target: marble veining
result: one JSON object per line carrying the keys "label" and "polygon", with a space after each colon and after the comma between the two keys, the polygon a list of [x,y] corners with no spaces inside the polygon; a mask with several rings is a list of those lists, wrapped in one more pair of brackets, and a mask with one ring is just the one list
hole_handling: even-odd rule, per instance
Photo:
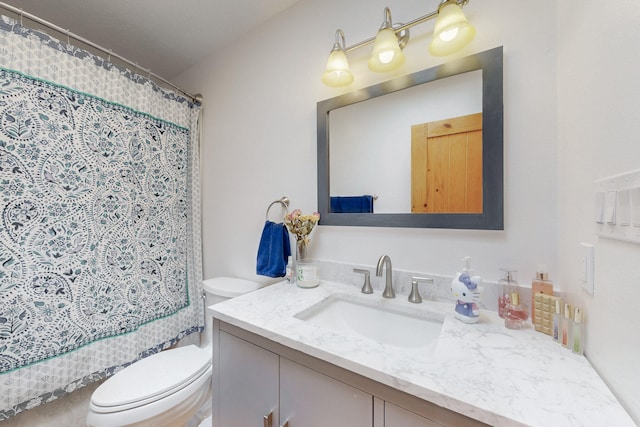
{"label": "marble veining", "polygon": [[[479,324],[466,324],[453,318],[453,305],[449,302],[424,301],[420,306],[408,303],[404,294],[393,300],[383,300],[378,289],[373,295],[362,295],[357,286],[323,280],[317,288],[304,290],[283,282],[210,307],[208,313],[216,318],[400,390],[414,395],[448,409],[496,426],[630,426],[635,424],[585,358],[574,354],[533,329],[508,330],[494,311],[482,310]],[[340,293],[341,298],[370,299],[375,304],[411,310],[424,310],[444,317],[442,330],[434,349],[409,349],[383,344],[349,332],[338,332],[309,323],[294,316],[336,293]]]}

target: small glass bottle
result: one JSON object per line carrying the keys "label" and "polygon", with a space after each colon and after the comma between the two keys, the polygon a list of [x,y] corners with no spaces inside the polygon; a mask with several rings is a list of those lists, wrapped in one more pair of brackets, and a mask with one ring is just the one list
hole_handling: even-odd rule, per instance
{"label": "small glass bottle", "polygon": [[516,270],[512,270],[504,268],[500,269],[503,271],[504,275],[499,281],[499,291],[500,293],[498,299],[498,313],[501,318],[505,318],[506,306],[511,302],[511,293],[515,290],[517,291],[518,284],[515,277]]}
{"label": "small glass bottle", "polygon": [[572,339],[573,319],[572,320],[573,313],[572,306],[566,303],[564,305],[564,316],[562,320],[562,345],[567,348],[571,348]]}
{"label": "small glass bottle", "polygon": [[562,314],[561,316],[562,308],[562,300],[559,298],[555,298],[555,310],[553,316],[553,341],[560,343],[561,341],[561,332]]}
{"label": "small glass bottle", "polygon": [[520,303],[520,296],[518,292],[511,292],[510,302],[506,305],[505,312],[505,327],[512,329],[521,329],[526,326],[526,322],[528,318],[528,310],[526,306]]}
{"label": "small glass bottle", "polygon": [[584,332],[583,313],[581,308],[575,308],[573,325],[572,332],[572,349],[573,353],[582,355],[584,346],[583,343]]}
{"label": "small glass bottle", "polygon": [[295,270],[293,265],[292,256],[289,256],[288,259],[285,271],[285,279],[287,283],[295,283],[295,279],[296,275],[294,274],[294,270]]}

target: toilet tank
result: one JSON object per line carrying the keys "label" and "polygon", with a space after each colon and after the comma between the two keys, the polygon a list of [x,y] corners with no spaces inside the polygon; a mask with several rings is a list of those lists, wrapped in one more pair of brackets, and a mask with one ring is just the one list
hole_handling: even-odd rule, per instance
{"label": "toilet tank", "polygon": [[[226,277],[218,277],[202,281],[206,300],[205,305],[205,311],[208,306],[254,291],[264,286],[252,281],[238,278]],[[210,344],[212,340],[212,317],[205,313],[206,321],[203,341],[202,346],[206,346]]]}

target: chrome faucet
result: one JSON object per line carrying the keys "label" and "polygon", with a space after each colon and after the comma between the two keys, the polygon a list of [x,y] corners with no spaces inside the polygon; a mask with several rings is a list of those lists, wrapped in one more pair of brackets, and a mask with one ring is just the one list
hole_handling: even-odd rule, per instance
{"label": "chrome faucet", "polygon": [[388,255],[384,255],[379,258],[376,270],[376,276],[381,278],[383,268],[386,264],[386,277],[385,288],[382,295],[385,298],[395,298],[395,293],[393,289],[392,280],[392,266],[390,258]]}

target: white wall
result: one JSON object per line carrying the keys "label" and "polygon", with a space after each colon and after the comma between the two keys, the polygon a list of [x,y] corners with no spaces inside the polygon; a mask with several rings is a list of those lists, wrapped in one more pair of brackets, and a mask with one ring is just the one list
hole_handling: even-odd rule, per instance
{"label": "white wall", "polygon": [[[313,257],[373,266],[380,254],[388,253],[397,268],[428,273],[453,274],[465,254],[473,257],[476,271],[488,279],[498,279],[500,266],[518,268],[520,283],[529,283],[539,262],[546,264],[556,285],[573,303],[587,308],[587,354],[635,419],[640,421],[640,395],[634,392],[640,371],[633,359],[640,349],[639,323],[625,307],[638,293],[640,274],[633,262],[640,259],[640,247],[596,238],[592,222],[593,180],[638,168],[640,95],[637,80],[640,7],[635,0],[622,0],[609,9],[596,0],[586,0],[577,7],[573,2],[488,0],[472,1],[464,9],[479,33],[464,55],[503,45],[505,57],[505,228],[504,232],[350,227],[319,227],[311,247]],[[345,92],[323,86],[319,80],[337,28],[345,30],[348,45],[373,35],[381,20],[386,1],[302,0],[292,8],[181,76],[182,85],[204,94],[206,103],[203,147],[204,275],[231,275],[267,281],[255,275],[255,254],[267,204],[285,194],[291,197],[293,209],[316,210],[315,103]],[[357,80],[349,91],[440,63],[426,53],[432,23],[418,27],[405,51],[408,61],[401,71],[379,76],[366,70],[367,48],[348,54]],[[578,273],[579,241],[596,243],[596,294],[593,298],[581,292]],[[393,21],[407,21],[435,9],[437,1],[399,0],[392,5]]]}
{"label": "white wall", "polygon": [[[230,275],[266,281],[255,275],[255,257],[266,208],[270,202],[285,194],[291,198],[292,207],[308,212],[316,210],[316,102],[399,75],[434,66],[444,61],[427,53],[431,22],[412,29],[412,39],[405,51],[408,63],[396,73],[379,75],[367,70],[368,48],[350,53],[350,62],[357,80],[350,89],[339,90],[323,86],[320,79],[337,27],[345,31],[348,45],[374,35],[382,20],[385,1],[302,0],[292,8],[212,57],[207,58],[180,78],[181,85],[205,95],[204,138],[202,149],[203,166],[204,260],[205,276]],[[557,156],[556,133],[555,44],[554,2],[550,0],[522,2],[487,0],[470,2],[465,11],[478,29],[478,36],[461,56],[503,45],[505,57],[505,231],[476,231],[350,227],[318,227],[313,238],[311,254],[318,258],[372,265],[386,252],[398,268],[429,273],[452,274],[460,267],[462,256],[470,255],[476,271],[489,279],[497,279],[503,266],[519,269],[521,282],[530,282],[538,263],[546,263],[553,277],[557,275],[556,162]],[[438,1],[400,0],[391,5],[394,21],[407,21],[430,12],[437,7]]]}
{"label": "white wall", "polygon": [[[595,199],[593,181],[640,168],[640,119],[640,85],[638,81],[640,58],[637,52],[640,44],[640,2],[629,0],[617,1],[615,7],[605,7],[600,0],[584,0],[578,7],[570,2],[558,2],[558,137],[559,159],[559,251],[560,278],[576,301],[581,301],[588,315],[586,348],[588,357],[629,411],[636,421],[640,423],[640,395],[637,391],[640,375],[638,356],[640,352],[640,323],[636,317],[635,299],[640,293],[640,246],[596,237],[593,216]],[[581,290],[578,271],[579,242],[595,243],[595,294],[592,298]]]}

